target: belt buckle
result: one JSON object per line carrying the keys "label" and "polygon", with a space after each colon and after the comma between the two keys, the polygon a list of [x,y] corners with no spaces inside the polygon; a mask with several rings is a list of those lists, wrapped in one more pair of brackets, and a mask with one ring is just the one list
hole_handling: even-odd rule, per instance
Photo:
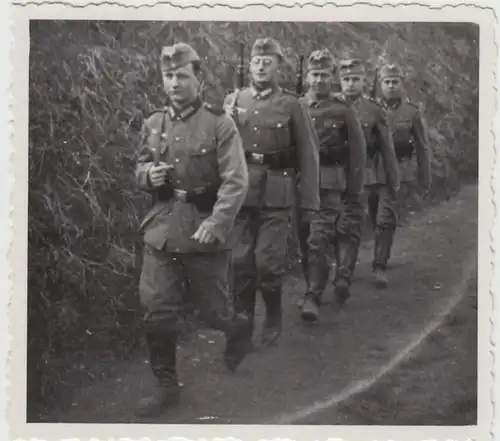
{"label": "belt buckle", "polygon": [[264,154],[258,153],[251,153],[251,156],[254,161],[260,163],[258,164],[263,164],[264,162]]}
{"label": "belt buckle", "polygon": [[187,191],[183,190],[175,189],[175,192],[174,190],[177,199],[183,202],[186,202],[187,198]]}

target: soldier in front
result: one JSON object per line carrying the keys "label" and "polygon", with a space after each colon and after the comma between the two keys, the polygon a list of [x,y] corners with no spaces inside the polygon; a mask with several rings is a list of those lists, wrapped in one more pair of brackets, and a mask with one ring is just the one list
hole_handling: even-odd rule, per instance
{"label": "soldier in front", "polygon": [[291,232],[291,218],[293,206],[297,202],[304,218],[313,219],[319,207],[319,188],[318,141],[307,109],[294,94],[278,86],[278,70],[283,59],[283,54],[278,42],[269,38],[257,39],[252,48],[250,64],[251,85],[226,97],[225,103],[236,120],[242,139],[249,170],[250,181],[248,195],[236,220],[236,230],[240,243],[233,251],[233,276],[234,305],[237,312],[244,312],[250,317],[253,324],[257,290],[260,289],[266,309],[266,315],[262,339],[264,345],[275,343],[282,332],[282,289],[287,253],[287,240]]}
{"label": "soldier in front", "polygon": [[215,108],[201,101],[199,94],[200,59],[192,47],[182,42],[162,49],[160,62],[165,90],[171,104],[164,109],[153,112],[144,123],[143,136],[136,168],[136,178],[139,188],[153,194],[156,202],[141,224],[145,246],[139,287],[141,302],[145,310],[146,335],[152,371],[158,380],[158,386],[152,395],[140,400],[136,413],[142,416],[156,416],[179,400],[179,387],[176,369],[176,346],[188,299],[195,301],[207,324],[226,333],[226,346],[224,356],[227,368],[233,372],[241,362],[247,350],[249,320],[242,315],[231,314],[228,305],[227,279],[231,243],[230,239],[235,217],[243,202],[248,188],[248,172],[240,137],[233,121],[222,109]]}
{"label": "soldier in front", "polygon": [[[366,143],[366,163],[363,200],[360,216],[353,212],[353,217],[359,221],[358,228],[353,229],[357,232],[352,236],[351,247],[348,253],[350,261],[351,273],[354,272],[357,261],[360,243],[363,215],[367,203],[373,196],[381,191],[388,194],[393,199],[399,190],[399,175],[398,164],[385,111],[375,98],[364,93],[366,81],[366,67],[360,59],[347,59],[339,62],[339,74],[343,93],[353,105],[357,112],[361,123]],[[373,279],[376,286],[383,284],[383,276],[378,265],[380,258],[380,247],[375,246],[374,257],[372,263]],[[385,234],[385,227],[384,218],[377,217],[376,213],[369,212],[377,239]]]}
{"label": "soldier in front", "polygon": [[358,207],[361,203],[363,187],[363,175],[365,167],[365,143],[361,127],[354,110],[342,94],[332,92],[332,87],[335,83],[335,63],[329,50],[323,49],[314,52],[309,56],[306,81],[309,87],[305,96],[301,99],[309,108],[320,142],[320,211],[317,219],[310,224],[306,275],[307,289],[301,311],[303,321],[314,322],[318,319],[322,295],[328,281],[329,274],[328,249],[331,244],[334,248],[337,271],[335,281],[335,292],[339,303],[343,303],[349,297],[350,271],[349,249],[353,230],[356,225],[349,216],[348,207]]}
{"label": "soldier in front", "polygon": [[[386,111],[399,167],[399,173],[401,185],[408,185],[413,182],[417,173],[422,196],[427,193],[431,184],[431,152],[429,147],[427,134],[421,113],[417,105],[413,104],[405,95],[402,80],[403,76],[401,68],[397,65],[391,64],[382,66],[379,74],[381,94],[379,101]],[[377,173],[377,179],[382,185],[372,208],[376,215],[378,231],[376,237],[374,266],[377,276],[379,286],[384,287],[388,284],[386,269],[390,257],[393,240],[398,220],[397,206],[398,200],[387,181],[382,164],[378,164]],[[413,160],[416,155],[417,161]]]}

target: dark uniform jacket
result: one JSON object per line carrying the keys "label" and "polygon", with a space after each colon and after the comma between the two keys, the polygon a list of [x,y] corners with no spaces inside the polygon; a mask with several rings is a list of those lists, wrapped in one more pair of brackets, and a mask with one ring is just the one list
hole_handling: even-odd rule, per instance
{"label": "dark uniform jacket", "polygon": [[[428,143],[427,135],[419,108],[407,99],[403,99],[395,102],[395,104],[389,105],[385,100],[379,99],[380,103],[386,110],[388,116],[389,126],[391,130],[396,154],[399,164],[400,174],[400,178],[402,182],[412,181],[415,177],[415,161],[412,161],[415,155],[417,159],[419,184],[424,188],[427,189],[431,182],[431,154]],[[380,168],[378,172],[381,179],[382,175]]]}
{"label": "dark uniform jacket", "polygon": [[341,191],[356,196],[362,193],[366,151],[365,142],[360,123],[353,108],[340,93],[332,93],[328,98],[316,101],[310,96],[306,94],[301,100],[309,107],[312,118],[320,143],[321,188]]}
{"label": "dark uniform jacket", "polygon": [[388,184],[393,193],[396,193],[399,186],[399,173],[398,162],[396,157],[392,138],[385,111],[381,105],[374,99],[366,95],[362,95],[353,101],[353,105],[357,111],[359,120],[360,120],[366,142],[367,156],[364,185],[384,184]]}
{"label": "dark uniform jacket", "polygon": [[252,86],[227,95],[225,103],[237,123],[248,163],[250,181],[248,194],[243,207],[277,209],[291,208],[296,202],[300,209],[308,211],[319,211],[319,173],[318,140],[308,112],[295,95],[279,87],[271,88],[259,93]]}
{"label": "dark uniform jacket", "polygon": [[[245,198],[248,187],[248,172],[240,137],[232,118],[222,109],[217,109],[198,100],[178,115],[172,108],[156,111],[145,121],[143,129],[143,140],[141,145],[136,168],[136,178],[138,186],[143,190],[154,193],[157,202],[141,224],[145,243],[161,250],[165,245],[167,250],[177,252],[213,251],[230,247],[228,239],[232,230],[235,218]],[[170,170],[167,182],[159,191],[151,187],[148,175],[149,168],[158,160],[173,165],[174,169]],[[213,244],[201,244],[191,238],[202,223],[218,240]]]}

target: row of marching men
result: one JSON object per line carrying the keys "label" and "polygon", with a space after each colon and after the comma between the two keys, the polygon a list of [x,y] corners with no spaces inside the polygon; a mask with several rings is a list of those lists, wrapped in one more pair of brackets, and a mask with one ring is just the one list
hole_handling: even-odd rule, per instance
{"label": "row of marching men", "polygon": [[[257,292],[261,293],[266,311],[261,343],[271,345],[278,341],[283,329],[283,288],[291,221],[295,210],[306,286],[300,313],[303,320],[314,323],[319,317],[322,296],[329,279],[328,251],[332,246],[336,261],[335,294],[341,305],[349,298],[351,279],[357,261],[363,216],[367,202],[376,234],[373,267],[373,282],[381,288],[388,284],[386,268],[397,223],[396,207],[400,183],[412,179],[416,161],[422,190],[426,193],[430,184],[430,160],[424,125],[418,108],[403,97],[402,71],[395,65],[384,65],[379,72],[381,96],[373,99],[364,94],[366,68],[361,61],[354,59],[336,63],[328,50],[314,51],[308,59],[306,82],[309,88],[303,97],[278,86],[278,74],[284,55],[277,41],[264,37],[254,43],[249,63],[250,85],[234,91],[226,97],[224,109],[209,105],[200,99],[201,60],[189,44],[179,43],[163,48],[160,61],[164,87],[169,99],[168,105],[153,112],[144,123],[136,170],[138,187],[153,194],[155,203],[140,225],[144,240],[143,261],[139,287],[151,367],[159,383],[153,392],[139,401],[137,415],[157,416],[180,399],[180,389],[176,367],[176,347],[188,306],[195,304],[209,326],[222,331],[226,337],[224,360],[228,369],[233,372],[251,350]],[[339,78],[342,92],[331,91]]]}

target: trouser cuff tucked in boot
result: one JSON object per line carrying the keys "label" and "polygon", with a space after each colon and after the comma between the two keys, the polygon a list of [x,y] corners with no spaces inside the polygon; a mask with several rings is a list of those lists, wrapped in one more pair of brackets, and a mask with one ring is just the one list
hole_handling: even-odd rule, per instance
{"label": "trouser cuff tucked in boot", "polygon": [[272,288],[266,287],[262,287],[262,295],[266,308],[266,316],[262,338],[262,342],[267,345],[275,343],[281,334],[282,328],[282,297],[281,286]]}
{"label": "trouser cuff tucked in boot", "polygon": [[311,256],[307,267],[308,280],[306,292],[306,296],[313,296],[316,301],[320,302],[324,291],[327,285],[330,268],[328,262],[324,256]]}
{"label": "trouser cuff tucked in boot", "polygon": [[382,229],[378,228],[376,232],[374,254],[374,258],[372,266],[374,270],[379,269],[385,270],[390,256],[394,233],[395,231],[392,229]]}

